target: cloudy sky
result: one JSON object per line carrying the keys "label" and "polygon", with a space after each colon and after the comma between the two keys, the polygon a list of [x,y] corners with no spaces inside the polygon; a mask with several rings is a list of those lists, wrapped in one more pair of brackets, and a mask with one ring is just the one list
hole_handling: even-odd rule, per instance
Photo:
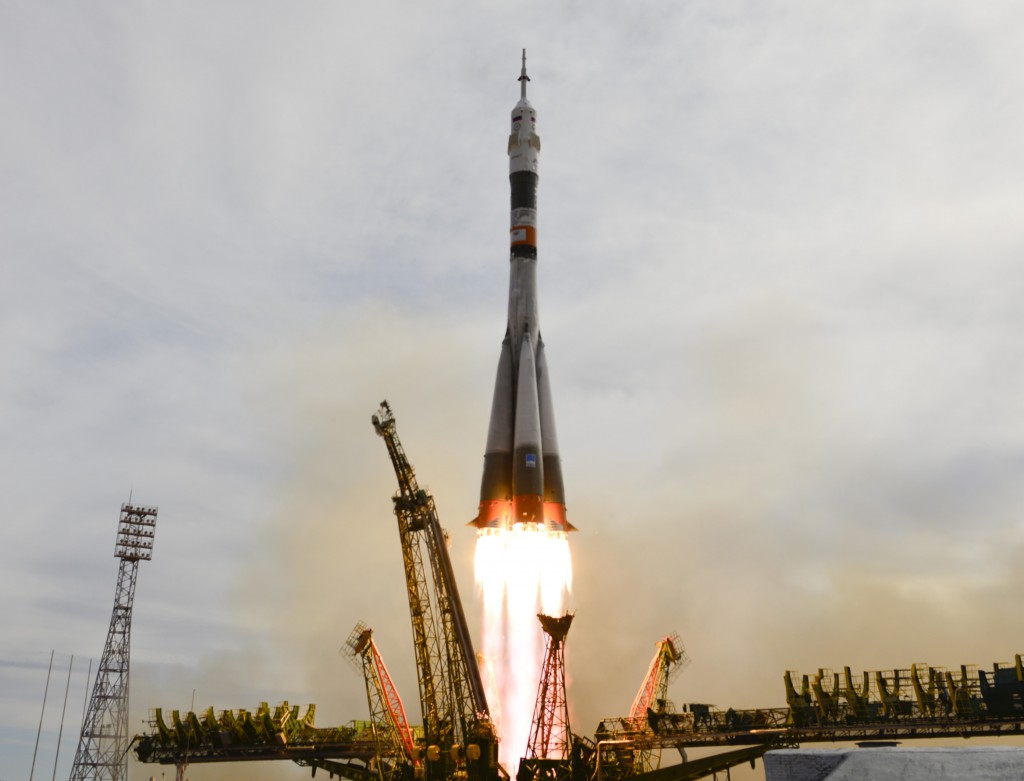
{"label": "cloudy sky", "polygon": [[[102,653],[118,571],[113,549],[119,505],[129,498],[161,508],[153,561],[140,565],[133,630],[132,727],[140,732],[152,707],[249,708],[263,701],[315,702],[323,726],[365,717],[363,684],[336,652],[357,620],[372,625],[401,692],[414,704],[416,687],[398,541],[390,505],[395,479],[368,417],[388,397],[419,479],[435,493],[473,620],[473,517],[507,293],[507,130],[524,45],[541,140],[540,299],[574,536],[576,620],[567,646],[575,731],[591,735],[600,716],[625,714],[659,637],[677,630],[694,660],[669,692],[674,699],[740,707],[783,705],[782,671],[1005,662],[1024,647],[1016,606],[1024,581],[1024,307],[1024,10],[1017,2],[668,2],[368,3],[312,2],[133,3],[0,0],[0,590],[0,780],[28,778],[51,650],[55,657],[35,774],[52,774],[70,657],[75,656],[57,772],[67,777],[84,702],[86,665]],[[244,768],[244,778],[306,777],[297,767]],[[239,769],[192,766],[193,780],[241,777]],[[160,771],[133,764],[132,781]]]}

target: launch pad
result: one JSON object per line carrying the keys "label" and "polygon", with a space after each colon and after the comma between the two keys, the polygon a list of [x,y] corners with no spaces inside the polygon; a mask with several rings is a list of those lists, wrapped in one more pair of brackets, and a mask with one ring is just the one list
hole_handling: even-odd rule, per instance
{"label": "launch pad", "polygon": [[[687,781],[755,760],[771,749],[823,742],[915,740],[950,737],[1004,737],[1024,735],[1024,661],[1019,653],[1012,664],[995,664],[991,673],[965,664],[957,673],[926,665],[855,675],[846,667],[842,675],[821,668],[814,676],[785,673],[787,708],[722,709],[702,704],[687,704],[677,711],[667,699],[667,685],[688,659],[674,634],[661,640],[628,715],[601,720],[592,738],[571,732],[565,702],[563,647],[573,616],[557,617],[539,616],[550,639],[539,685],[530,744],[519,766],[517,781],[621,781]],[[356,781],[398,781],[408,779],[495,781],[509,776],[497,759],[497,737],[490,719],[450,560],[432,496],[419,483],[397,435],[394,416],[385,401],[372,423],[386,443],[400,488],[393,500],[402,544],[416,652],[423,725],[412,728],[368,629],[358,625],[347,645],[362,659],[371,719],[340,727],[315,727],[315,706],[261,705],[254,711],[172,712],[169,724],[159,709],[153,714],[152,733],[135,738],[135,752],[140,761],[183,766],[192,763],[286,760]],[[662,749],[730,748],[713,756],[661,767]]]}
{"label": "launch pad", "polygon": [[[1024,671],[1019,654],[1011,665],[996,665],[991,674],[965,665],[957,674],[923,665],[853,676],[847,667],[842,676],[823,669],[813,676],[784,675],[787,707],[747,710],[690,703],[676,710],[667,699],[667,685],[687,660],[676,636],[663,637],[628,715],[602,720],[591,737],[571,731],[565,698],[564,647],[573,615],[545,609],[539,617],[548,639],[545,657],[532,684],[538,686],[524,751],[507,762],[499,758],[500,737],[519,750],[493,718],[433,497],[421,487],[396,433],[394,414],[384,401],[372,424],[385,443],[399,486],[394,498],[415,654],[421,724],[409,725],[403,704],[368,628],[357,626],[346,645],[364,673],[370,718],[340,727],[316,727],[314,706],[260,705],[254,710],[188,712],[154,713],[151,733],[136,737],[134,751],[140,761],[184,767],[192,763],[286,760],[355,781],[500,781],[515,764],[517,781],[687,781],[755,760],[771,749],[820,742],[1024,735]],[[537,191],[540,139],[536,132],[536,114],[526,97],[527,76],[524,51],[519,101],[513,109],[508,147],[511,186],[510,275],[507,328],[500,352],[485,453],[479,508],[472,524],[484,540],[522,531],[566,542],[573,527],[568,521],[548,367],[537,317]],[[485,616],[484,645],[510,630]],[[686,761],[685,748],[727,749],[712,756]],[[685,761],[662,767],[661,751],[677,749]],[[507,652],[517,667],[529,669],[538,661]],[[508,597],[509,584],[500,582],[498,597]]]}

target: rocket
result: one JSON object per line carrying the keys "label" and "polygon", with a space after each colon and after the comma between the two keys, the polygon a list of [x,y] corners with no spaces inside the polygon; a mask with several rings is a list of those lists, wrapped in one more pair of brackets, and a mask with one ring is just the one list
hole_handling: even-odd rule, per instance
{"label": "rocket", "polygon": [[478,516],[470,523],[483,531],[522,528],[562,533],[576,530],[567,522],[562,474],[547,364],[538,321],[537,286],[537,196],[540,141],[536,131],[536,112],[527,98],[526,54],[523,49],[519,100],[512,112],[508,148],[511,195],[510,244],[510,275],[507,328],[500,352],[486,445]]}

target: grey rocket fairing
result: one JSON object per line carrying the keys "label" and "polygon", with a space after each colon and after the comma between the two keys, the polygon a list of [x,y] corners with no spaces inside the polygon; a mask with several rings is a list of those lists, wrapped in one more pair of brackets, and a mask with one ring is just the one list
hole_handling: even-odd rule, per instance
{"label": "grey rocket fairing", "polygon": [[479,512],[471,524],[482,530],[512,529],[518,525],[562,533],[574,530],[566,518],[564,489],[547,364],[539,327],[536,282],[537,259],[537,195],[540,140],[536,130],[536,112],[527,98],[526,58],[524,49],[520,79],[521,97],[511,113],[511,132],[508,143],[511,196],[510,244],[510,277],[507,330],[501,346],[485,452]]}

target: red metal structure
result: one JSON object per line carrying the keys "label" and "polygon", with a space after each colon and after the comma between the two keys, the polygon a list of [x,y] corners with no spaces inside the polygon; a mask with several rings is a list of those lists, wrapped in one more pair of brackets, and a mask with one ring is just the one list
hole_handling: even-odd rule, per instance
{"label": "red metal structure", "polygon": [[546,636],[546,648],[531,731],[525,756],[518,775],[520,779],[545,777],[552,778],[559,777],[568,759],[571,739],[565,685],[564,641],[573,619],[573,613],[559,617],[537,615]]}
{"label": "red metal structure", "polygon": [[674,633],[661,639],[656,645],[656,652],[631,707],[630,714],[630,723],[637,729],[642,729],[646,726],[648,709],[661,710],[657,706],[659,701],[664,702],[667,695],[667,688],[669,683],[688,661],[677,634]]}
{"label": "red metal structure", "polygon": [[366,684],[373,734],[377,745],[378,763],[378,772],[383,781],[395,775],[394,771],[404,763],[416,769],[419,765],[419,758],[403,703],[373,639],[371,629],[360,623],[355,626],[346,643],[347,653],[360,659]]}

